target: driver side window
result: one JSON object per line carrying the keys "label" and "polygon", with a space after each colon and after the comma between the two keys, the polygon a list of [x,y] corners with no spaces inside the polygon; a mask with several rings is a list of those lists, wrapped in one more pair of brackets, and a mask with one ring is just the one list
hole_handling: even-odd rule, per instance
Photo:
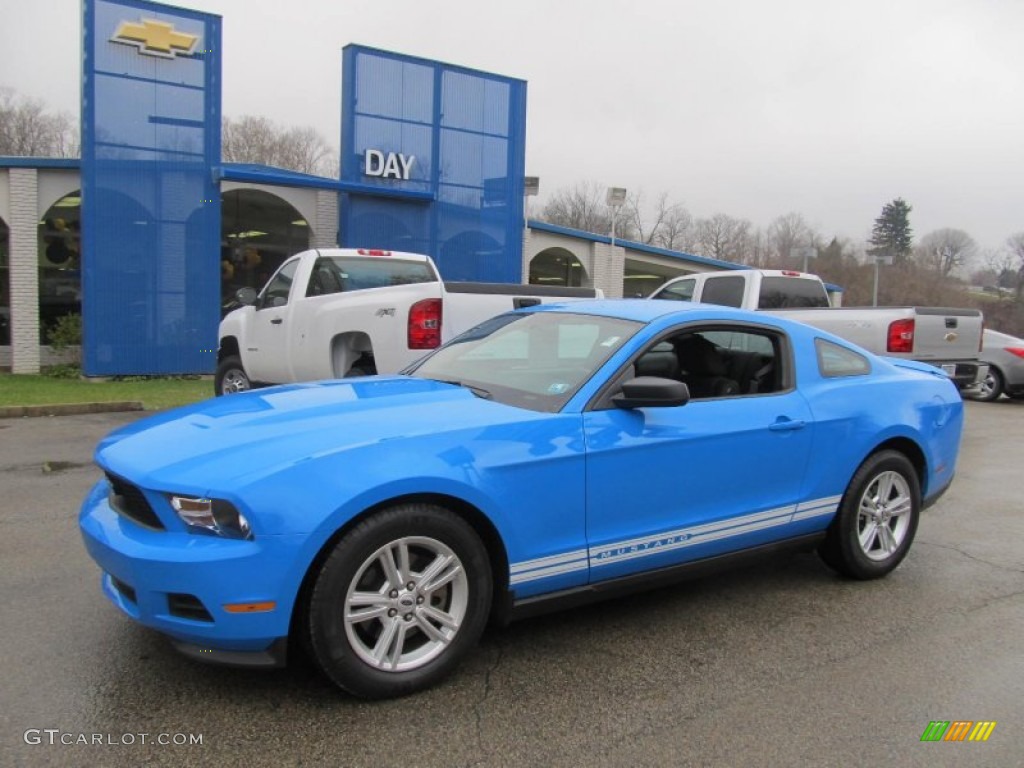
{"label": "driver side window", "polygon": [[282,266],[267,285],[260,297],[257,309],[262,309],[285,306],[288,302],[290,292],[299,261],[298,259],[293,259]]}
{"label": "driver side window", "polygon": [[717,327],[703,330],[689,328],[663,339],[650,347],[635,360],[635,376],[651,376],[679,380],[687,384],[692,400],[767,394],[784,390],[782,342],[778,334],[759,329]]}

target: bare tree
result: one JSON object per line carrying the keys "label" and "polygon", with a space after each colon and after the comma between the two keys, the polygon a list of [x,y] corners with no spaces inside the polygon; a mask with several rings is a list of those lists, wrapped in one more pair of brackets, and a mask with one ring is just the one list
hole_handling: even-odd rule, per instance
{"label": "bare tree", "polygon": [[816,236],[801,214],[793,212],[777,217],[768,227],[768,238],[775,257],[775,263],[781,266],[792,266],[791,254],[795,249],[813,247]]}
{"label": "bare tree", "polygon": [[327,141],[312,128],[284,128],[264,117],[244,116],[236,119],[225,117],[222,126],[222,156],[225,161],[256,163],[284,168],[304,173],[332,176],[337,174],[337,158]]}
{"label": "bare tree", "polygon": [[648,245],[652,244],[655,236],[665,216],[666,209],[667,193],[662,193],[655,207],[653,218],[646,217],[643,203],[645,194],[643,190],[636,193],[629,193],[623,207],[622,218],[633,232],[635,240]]}
{"label": "bare tree", "polygon": [[717,259],[746,263],[749,253],[751,221],[743,219],[736,219],[720,212],[709,218],[697,220],[696,229],[696,249],[700,255]]}
{"label": "bare tree", "polygon": [[[558,189],[544,207],[539,218],[548,223],[598,234],[608,234],[611,230],[611,212],[605,202],[605,188],[595,181],[577,183],[574,187]],[[616,223],[617,234],[627,240],[627,235],[622,226],[623,222],[628,220],[621,213]]]}
{"label": "bare tree", "polygon": [[916,259],[921,266],[944,277],[948,277],[957,269],[964,266],[975,255],[977,248],[974,240],[963,230],[946,228],[934,231],[924,236],[915,251]]}
{"label": "bare tree", "polygon": [[311,127],[290,129],[282,136],[281,158],[282,166],[307,173],[317,173],[327,176],[336,176],[338,169],[335,154],[324,138]]}
{"label": "bare tree", "polygon": [[66,113],[49,113],[43,102],[19,96],[10,88],[0,88],[0,155],[42,157],[76,157],[79,153],[79,144],[77,126],[73,118]]}
{"label": "bare tree", "polygon": [[1011,275],[1015,273],[1016,281],[1013,287],[1017,302],[1022,301],[1022,293],[1024,293],[1024,232],[1018,232],[1007,239],[1007,247],[1010,257],[1007,268]]}
{"label": "bare tree", "polygon": [[696,229],[693,217],[682,204],[671,207],[666,214],[656,238],[656,245],[671,250],[687,252],[694,250],[696,242]]}
{"label": "bare tree", "polygon": [[637,193],[628,195],[622,214],[624,221],[624,231],[629,231],[635,241],[672,250],[685,250],[693,246],[695,235],[693,228],[693,218],[683,204],[670,202],[667,193],[661,193],[654,205],[649,207],[644,205],[645,192],[642,190]]}
{"label": "bare tree", "polygon": [[775,258],[774,247],[769,233],[759,228],[748,237],[748,247],[744,259],[744,263],[755,268],[769,268],[774,264]]}

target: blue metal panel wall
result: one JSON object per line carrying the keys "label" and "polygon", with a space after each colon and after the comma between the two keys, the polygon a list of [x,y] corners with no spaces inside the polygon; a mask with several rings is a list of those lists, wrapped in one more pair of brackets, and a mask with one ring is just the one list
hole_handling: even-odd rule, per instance
{"label": "blue metal panel wall", "polygon": [[[434,257],[445,279],[521,282],[526,85],[523,81],[350,44],[343,53],[342,180],[390,190],[430,192],[434,200],[422,204],[352,193],[342,196],[340,238],[344,245],[425,252]],[[409,179],[383,178],[365,175],[367,150],[415,156]]]}
{"label": "blue metal panel wall", "polygon": [[[220,164],[220,64],[221,24],[218,16],[137,0],[84,0],[83,37],[82,173],[84,371],[90,375],[197,373],[214,370],[219,306],[220,197],[213,170]],[[197,36],[192,52],[164,51],[170,40],[187,48],[187,39],[173,35]],[[113,40],[124,22],[132,25],[119,43]],[[136,43],[122,41],[134,35]]]}

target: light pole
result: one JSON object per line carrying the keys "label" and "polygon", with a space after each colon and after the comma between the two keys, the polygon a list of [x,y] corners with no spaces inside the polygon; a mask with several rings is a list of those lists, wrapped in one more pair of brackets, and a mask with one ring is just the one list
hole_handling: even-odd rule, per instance
{"label": "light pole", "polygon": [[874,269],[873,301],[872,306],[877,307],[878,303],[879,274],[880,270],[879,268],[881,264],[891,265],[893,262],[893,256],[889,254],[875,254],[874,257],[875,264]]}
{"label": "light pole", "polygon": [[812,246],[806,247],[795,247],[790,249],[789,254],[791,260],[798,260],[802,258],[802,270],[804,273],[808,272],[809,266],[809,259],[817,255],[817,250]]}
{"label": "light pole", "polygon": [[611,208],[612,212],[611,231],[610,236],[612,250],[615,246],[615,237],[616,223],[618,211],[625,202],[627,192],[626,188],[608,187],[606,197],[606,204]]}
{"label": "light pole", "polygon": [[524,199],[523,218],[523,230],[521,240],[521,254],[522,270],[521,279],[529,284],[530,278],[531,258],[529,254],[530,243],[529,214],[530,198],[539,194],[539,177],[527,175],[524,179],[523,193]]}
{"label": "light pole", "polygon": [[528,229],[529,207],[529,198],[539,194],[539,185],[540,181],[539,177],[533,176],[525,176],[524,181],[524,230]]}

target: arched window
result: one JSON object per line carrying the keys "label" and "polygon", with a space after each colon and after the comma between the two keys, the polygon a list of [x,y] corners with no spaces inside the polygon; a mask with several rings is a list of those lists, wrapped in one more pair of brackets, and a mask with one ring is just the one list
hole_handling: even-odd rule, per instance
{"label": "arched window", "polygon": [[65,315],[81,314],[81,221],[80,217],[81,195],[78,190],[61,198],[46,211],[38,225],[38,263],[40,343],[49,345],[49,335],[56,323]]}
{"label": "arched window", "polygon": [[0,218],[0,346],[6,346],[11,344],[10,329],[11,325],[10,316],[10,272],[9,229],[5,221]]}
{"label": "arched window", "polygon": [[222,299],[228,301],[240,287],[251,287],[259,290],[287,257],[310,248],[310,227],[298,210],[285,200],[264,190],[248,189],[236,189],[222,193],[221,284]]}
{"label": "arched window", "polygon": [[579,287],[583,285],[587,277],[585,269],[577,257],[569,251],[561,248],[549,248],[536,255],[530,262],[529,283],[536,284],[573,287]]}

